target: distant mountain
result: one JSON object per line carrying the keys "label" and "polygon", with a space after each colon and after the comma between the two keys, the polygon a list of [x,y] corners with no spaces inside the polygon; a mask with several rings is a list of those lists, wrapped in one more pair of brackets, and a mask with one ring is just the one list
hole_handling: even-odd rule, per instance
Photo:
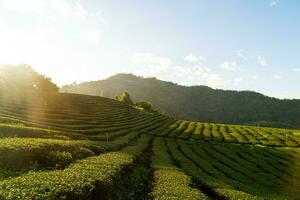
{"label": "distant mountain", "polygon": [[145,78],[136,76],[132,74],[118,74],[103,80],[82,83],[63,86],[60,91],[62,92],[94,95],[112,98],[126,90],[134,101],[147,100],[170,116],[183,119],[220,123],[235,124],[242,124],[290,128],[300,128],[300,100],[282,100],[265,96],[259,93],[251,91],[232,91],[215,89],[205,86],[183,86],[170,82],[159,80],[155,78]]}

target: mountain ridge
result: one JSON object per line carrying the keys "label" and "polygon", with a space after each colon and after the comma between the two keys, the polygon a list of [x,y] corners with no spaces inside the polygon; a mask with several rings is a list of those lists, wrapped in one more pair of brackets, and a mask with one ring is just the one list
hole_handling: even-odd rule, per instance
{"label": "mountain ridge", "polygon": [[145,78],[131,74],[120,73],[109,77],[107,79],[63,86],[60,90],[61,92],[72,93],[86,94],[113,98],[124,91],[128,91],[134,101],[144,100],[148,101],[169,115],[173,117],[190,120],[202,121],[219,123],[234,124],[242,124],[279,127],[286,128],[300,128],[300,100],[296,99],[278,99],[274,97],[269,97],[257,92],[251,91],[241,91],[214,89],[204,85],[188,86],[184,86],[171,82],[160,80],[154,77]]}

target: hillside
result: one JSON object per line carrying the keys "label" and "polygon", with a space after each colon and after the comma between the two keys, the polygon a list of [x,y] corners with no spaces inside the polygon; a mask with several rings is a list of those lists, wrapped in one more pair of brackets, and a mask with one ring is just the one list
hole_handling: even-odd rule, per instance
{"label": "hillside", "polygon": [[24,71],[20,69],[16,75],[23,78],[22,73],[27,73],[39,77],[38,82],[29,82],[24,88],[20,89],[26,83],[25,79],[11,79],[7,73],[1,87],[0,110],[0,200],[45,200],[70,200],[74,199],[91,200],[97,199],[112,200],[122,199],[135,200],[145,199],[150,200],[174,199],[201,200],[215,199],[236,200],[242,199],[253,200],[276,199],[298,200],[300,193],[300,130],[208,123],[174,119],[164,115],[130,106],[115,100],[103,97],[55,92],[45,93],[37,85],[53,86],[50,80],[28,68]]}
{"label": "hillside", "polygon": [[107,98],[74,94],[54,94],[45,98],[41,96],[28,96],[24,98],[15,98],[15,95],[6,94],[0,100],[0,199],[156,199],[196,199],[296,199],[300,196],[299,185],[300,135],[299,131],[282,129],[202,123],[172,119],[162,115],[144,112]]}
{"label": "hillside", "polygon": [[282,100],[265,96],[256,92],[246,91],[235,91],[217,90],[204,86],[196,86],[188,87],[182,86],[169,82],[162,81],[155,78],[144,78],[135,76],[131,74],[118,74],[105,80],[95,81],[63,86],[60,91],[63,92],[103,96],[104,97],[113,98],[124,91],[128,91],[134,101],[144,100],[149,101],[172,117],[183,119],[208,122],[232,124],[239,124],[289,128],[300,128],[300,100]]}

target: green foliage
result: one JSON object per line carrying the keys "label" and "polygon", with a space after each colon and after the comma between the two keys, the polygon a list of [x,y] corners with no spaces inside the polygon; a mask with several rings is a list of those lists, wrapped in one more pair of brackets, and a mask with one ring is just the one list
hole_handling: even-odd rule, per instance
{"label": "green foliage", "polygon": [[[64,151],[49,151],[46,156],[46,160],[50,160],[54,163],[56,164],[55,168],[61,168],[68,165],[74,161],[74,159],[72,153]],[[91,156],[93,155],[92,151],[91,154],[87,154],[87,156],[85,157]],[[84,158],[83,156],[82,158]]]}
{"label": "green foliage", "polygon": [[162,138],[156,138],[153,145],[154,147],[153,149],[154,153],[152,166],[155,168],[154,177],[154,183],[153,190],[151,194],[154,200],[177,199],[179,200],[184,199],[192,200],[203,199],[203,200],[208,199],[203,193],[194,188],[190,187],[191,183],[191,177],[188,176],[183,172],[172,164],[172,161],[170,157],[167,152],[167,149]]}
{"label": "green foliage", "polygon": [[154,133],[154,135],[167,135],[172,138],[198,140],[215,141],[220,142],[233,143],[250,144],[257,145],[261,144],[266,146],[281,147],[300,147],[300,135],[295,131],[287,129],[269,128],[265,128],[245,126],[230,125],[195,122],[181,120],[177,120],[168,126],[164,128],[160,134]]}
{"label": "green foliage", "polygon": [[11,170],[18,171],[25,167],[29,167],[36,164],[40,168],[47,167],[54,168],[58,168],[65,167],[76,159],[80,159],[94,155],[94,153],[90,150],[96,147],[90,147],[87,145],[78,141],[65,141],[50,139],[20,138],[7,138],[5,139],[0,139],[0,168],[3,168]]}
{"label": "green foliage", "polygon": [[167,114],[173,117],[181,119],[219,123],[252,125],[273,127],[292,128],[300,128],[299,118],[300,114],[300,100],[282,100],[265,96],[256,92],[246,91],[235,91],[217,90],[204,86],[192,86],[190,87],[182,86],[169,82],[163,81],[153,78],[146,78],[135,76],[131,74],[118,74],[105,80],[82,83],[75,86],[70,85],[62,87],[60,91],[84,94],[95,95],[99,95],[99,91],[105,91],[103,94],[104,97],[113,98],[125,89],[130,93],[132,98],[136,101],[144,100],[150,102]]}
{"label": "green foliage", "polygon": [[100,197],[104,199],[144,199],[148,197],[156,199],[245,199],[253,200],[264,199],[282,199],[295,200],[299,198],[300,176],[299,164],[300,156],[300,131],[283,129],[206,123],[172,119],[155,112],[145,112],[110,99],[93,96],[70,94],[56,94],[49,98],[37,95],[28,95],[24,98],[14,98],[19,95],[7,93],[0,100],[0,199],[96,199]]}
{"label": "green foliage", "polygon": [[152,110],[152,104],[146,101],[138,101],[140,102],[136,102],[135,105],[149,111]]}
{"label": "green foliage", "polygon": [[51,79],[34,71],[33,68],[27,65],[20,65],[16,66],[12,65],[0,65],[0,86],[1,84],[0,91],[2,93],[10,92],[14,91],[17,94],[27,93],[34,92],[57,93],[58,92],[58,88],[55,84],[51,82]]}
{"label": "green foliage", "polygon": [[127,198],[128,200],[135,199],[146,199],[147,197],[147,191],[149,188],[149,181],[151,181],[151,172],[148,168],[141,166],[135,166],[132,173],[129,175],[130,174],[125,174],[125,178],[122,178],[122,181],[127,181],[124,183],[126,190],[122,191],[118,194],[118,198],[126,200]]}
{"label": "green foliage", "polygon": [[[230,169],[224,161],[219,162],[217,158],[213,157],[212,158],[212,154],[206,153],[210,150],[202,151],[203,152],[198,151],[201,147],[202,144],[206,144],[206,141],[198,145],[194,144],[197,151],[192,149],[183,141],[178,141],[178,143],[174,140],[168,140],[167,143],[172,156],[181,167],[185,170],[187,174],[194,177],[194,179],[198,181],[198,185],[205,191],[207,195],[213,199],[223,199],[225,195],[228,199],[264,199],[256,195],[261,191],[259,188],[261,185],[256,189],[257,194],[250,194],[249,192],[251,185],[248,181],[244,186],[245,177],[243,177],[237,172],[232,173],[234,168],[233,165]],[[268,189],[264,188],[267,194]],[[276,190],[271,192],[277,193]]]}
{"label": "green foliage", "polygon": [[64,170],[55,170],[47,172],[38,172],[26,174],[16,178],[5,180],[0,183],[0,199],[25,199],[23,200],[30,199],[90,199],[95,198],[95,195],[106,195],[108,196],[113,195],[113,190],[114,184],[117,184],[118,176],[126,167],[132,167],[134,160],[147,146],[149,141],[149,137],[145,136],[141,138],[138,144],[134,146],[130,146],[119,152],[106,153],[96,157],[91,157],[82,160],[69,167]]}
{"label": "green foliage", "polygon": [[129,92],[124,92],[120,95],[115,97],[115,99],[125,104],[129,105],[133,105],[133,101],[131,99],[129,94],[127,93]]}
{"label": "green foliage", "polygon": [[191,200],[208,199],[208,198],[195,189],[194,189],[189,186],[191,182],[191,181],[190,177],[189,177],[182,172],[178,170],[174,170],[170,169],[168,170],[164,169],[160,169],[160,170],[155,171],[154,175],[155,177],[155,183],[154,188],[152,193],[153,199],[158,200],[163,200],[174,199],[179,200],[184,199]]}
{"label": "green foliage", "polygon": [[57,138],[61,139],[65,138],[68,139],[67,133],[66,136],[63,136],[63,132],[55,130],[50,130],[50,129],[34,127],[26,126],[18,124],[4,123],[0,123],[0,138],[7,137],[32,137],[51,138]]}

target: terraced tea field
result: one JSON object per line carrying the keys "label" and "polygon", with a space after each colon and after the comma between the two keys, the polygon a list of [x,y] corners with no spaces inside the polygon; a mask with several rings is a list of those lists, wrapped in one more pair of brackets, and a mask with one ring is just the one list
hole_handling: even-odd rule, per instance
{"label": "terraced tea field", "polygon": [[34,96],[28,98],[17,98],[13,96],[0,97],[0,199],[102,199],[155,199],[159,200],[174,199],[300,199],[300,131],[235,125],[213,124],[172,119],[159,114],[142,111],[113,100],[99,97],[70,94],[59,94],[46,98]]}

